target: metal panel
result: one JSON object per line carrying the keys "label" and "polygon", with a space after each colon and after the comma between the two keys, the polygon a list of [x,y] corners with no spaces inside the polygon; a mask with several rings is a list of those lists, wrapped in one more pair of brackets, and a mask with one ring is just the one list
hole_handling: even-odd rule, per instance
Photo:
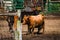
{"label": "metal panel", "polygon": [[53,2],[49,2],[48,7],[48,11],[51,12],[60,12],[60,2],[56,1],[51,1]]}

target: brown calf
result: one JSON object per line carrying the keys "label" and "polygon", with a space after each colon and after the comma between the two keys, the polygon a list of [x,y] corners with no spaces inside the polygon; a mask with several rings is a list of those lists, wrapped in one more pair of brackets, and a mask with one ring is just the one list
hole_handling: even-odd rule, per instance
{"label": "brown calf", "polygon": [[28,32],[30,33],[34,33],[33,30],[34,32],[34,28],[38,28],[38,34],[39,32],[43,27],[43,33],[44,31],[44,15],[40,14],[36,16],[27,16],[25,15],[23,19],[23,25],[26,24],[28,25]]}

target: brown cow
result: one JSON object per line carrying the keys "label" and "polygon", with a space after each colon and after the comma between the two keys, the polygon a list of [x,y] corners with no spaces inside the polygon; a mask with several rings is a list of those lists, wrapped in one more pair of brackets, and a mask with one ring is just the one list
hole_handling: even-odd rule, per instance
{"label": "brown cow", "polygon": [[34,33],[34,28],[38,28],[38,34],[39,32],[43,27],[43,33],[44,31],[44,15],[40,14],[36,16],[27,16],[25,15],[23,19],[23,25],[26,24],[28,25],[28,32],[30,33]]}

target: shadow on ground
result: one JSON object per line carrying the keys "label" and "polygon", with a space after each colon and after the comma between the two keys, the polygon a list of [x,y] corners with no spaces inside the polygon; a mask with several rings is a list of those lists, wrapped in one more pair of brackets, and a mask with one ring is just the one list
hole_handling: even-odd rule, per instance
{"label": "shadow on ground", "polygon": [[21,39],[26,40],[60,40],[60,34],[39,34],[37,35],[36,33],[35,35],[31,36],[33,35],[23,35],[23,38]]}

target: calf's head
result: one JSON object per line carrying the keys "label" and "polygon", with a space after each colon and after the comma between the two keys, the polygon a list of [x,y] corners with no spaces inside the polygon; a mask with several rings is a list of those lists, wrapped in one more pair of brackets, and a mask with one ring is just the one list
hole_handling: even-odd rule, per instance
{"label": "calf's head", "polygon": [[24,15],[23,21],[23,25],[27,24],[28,22],[28,20],[29,16]]}

